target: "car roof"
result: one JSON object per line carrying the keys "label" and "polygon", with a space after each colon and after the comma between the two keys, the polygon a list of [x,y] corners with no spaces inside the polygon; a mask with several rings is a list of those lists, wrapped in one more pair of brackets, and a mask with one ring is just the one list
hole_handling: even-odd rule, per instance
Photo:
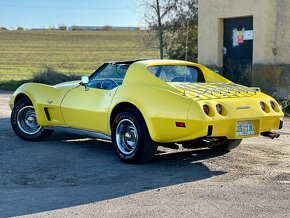
{"label": "car roof", "polygon": [[142,59],[135,59],[120,61],[113,61],[105,62],[105,64],[111,64],[126,65],[130,66],[132,64],[136,62],[138,62],[144,64],[148,66],[149,65],[172,65],[170,64],[177,65],[184,65],[184,64],[188,65],[199,66],[199,64],[182,60],[178,60],[162,59],[144,58],[140,58]]}
{"label": "car roof", "polygon": [[124,65],[122,64],[126,65],[130,65],[136,62],[141,61],[149,60],[153,60],[154,59],[143,58],[141,59],[133,59],[129,60],[117,61],[109,61],[104,63],[111,64],[119,64]]}

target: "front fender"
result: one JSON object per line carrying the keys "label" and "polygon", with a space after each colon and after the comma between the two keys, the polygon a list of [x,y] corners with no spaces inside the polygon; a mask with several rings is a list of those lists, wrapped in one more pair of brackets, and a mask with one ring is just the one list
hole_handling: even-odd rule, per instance
{"label": "front fender", "polygon": [[[60,89],[56,87],[43,84],[35,83],[26,83],[19,87],[14,93],[10,100],[9,104],[11,109],[13,108],[16,102],[17,96],[22,95],[26,95],[30,100],[34,106],[37,118],[38,124],[44,126],[61,125],[65,125],[61,114],[60,107],[61,102],[68,90],[66,89]],[[50,121],[46,115],[45,109],[49,112],[50,116]]]}

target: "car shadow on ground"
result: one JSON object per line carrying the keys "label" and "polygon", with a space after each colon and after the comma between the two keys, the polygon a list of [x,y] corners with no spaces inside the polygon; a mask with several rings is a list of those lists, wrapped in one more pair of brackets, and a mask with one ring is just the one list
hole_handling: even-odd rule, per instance
{"label": "car shadow on ground", "polygon": [[96,140],[77,135],[60,132],[56,132],[50,137],[44,141],[38,142],[26,142],[15,136],[10,126],[7,119],[0,119],[0,122],[7,124],[0,126],[0,217],[17,216],[87,204],[151,190],[157,191],[161,188],[203,180],[215,176],[226,174],[222,171],[212,171],[201,161],[219,155],[209,150],[188,150],[180,152],[171,152],[159,153],[151,163],[139,165],[131,165],[122,163],[115,154],[111,143]]}

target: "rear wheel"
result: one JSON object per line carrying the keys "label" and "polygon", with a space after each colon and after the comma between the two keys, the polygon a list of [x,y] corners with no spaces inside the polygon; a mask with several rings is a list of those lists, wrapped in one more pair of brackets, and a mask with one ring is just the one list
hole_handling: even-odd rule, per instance
{"label": "rear wheel", "polygon": [[154,143],[150,137],[146,124],[143,118],[137,110],[131,109],[126,109],[118,114],[115,118],[112,125],[112,141],[116,152],[118,156],[123,162],[130,163],[142,163],[151,161],[156,153],[157,147],[156,143]]}
{"label": "rear wheel", "polygon": [[36,113],[34,107],[31,102],[28,98],[24,98],[24,99],[19,100],[14,106],[12,110],[11,117],[11,124],[13,129],[16,134],[16,135],[25,140],[27,140],[34,141],[39,140],[49,135],[54,131],[52,130],[44,129],[44,127],[43,126],[39,126],[37,122]]}

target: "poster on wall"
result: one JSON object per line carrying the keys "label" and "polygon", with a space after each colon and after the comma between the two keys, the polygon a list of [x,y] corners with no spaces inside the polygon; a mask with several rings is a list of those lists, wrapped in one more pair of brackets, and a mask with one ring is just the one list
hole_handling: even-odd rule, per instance
{"label": "poster on wall", "polygon": [[244,41],[249,40],[253,40],[253,30],[244,30],[244,29],[243,27],[241,31],[236,30],[238,29],[233,29],[233,47],[238,46],[244,43]]}

